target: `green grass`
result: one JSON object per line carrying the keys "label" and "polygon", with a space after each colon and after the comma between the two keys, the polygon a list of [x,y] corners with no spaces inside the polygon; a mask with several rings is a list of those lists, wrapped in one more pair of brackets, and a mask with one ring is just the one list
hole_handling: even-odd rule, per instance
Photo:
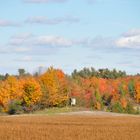
{"label": "green grass", "polygon": [[54,107],[52,108],[47,108],[43,110],[33,112],[33,114],[37,114],[50,115],[54,115],[58,113],[64,113],[77,111],[88,110],[86,108],[72,107],[61,107],[63,108],[59,107]]}

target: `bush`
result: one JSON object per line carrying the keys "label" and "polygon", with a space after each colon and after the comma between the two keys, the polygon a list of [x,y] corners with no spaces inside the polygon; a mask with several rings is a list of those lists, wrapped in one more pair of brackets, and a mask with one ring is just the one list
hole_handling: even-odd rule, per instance
{"label": "bush", "polygon": [[135,114],[136,112],[134,109],[132,104],[130,103],[128,103],[126,107],[125,112],[129,114]]}
{"label": "bush", "polygon": [[113,112],[122,113],[124,112],[124,110],[122,106],[119,102],[117,102],[113,104],[111,108],[112,113]]}
{"label": "bush", "polygon": [[8,106],[8,114],[12,115],[15,114],[20,114],[24,111],[22,109],[21,102],[17,100],[13,100],[12,102],[11,100]]}
{"label": "bush", "polygon": [[138,106],[136,110],[135,109],[135,114],[140,114],[140,108]]}
{"label": "bush", "polygon": [[86,100],[82,97],[76,97],[76,106],[81,107],[85,107],[86,105]]}
{"label": "bush", "polygon": [[0,104],[0,113],[3,113],[3,108]]}
{"label": "bush", "polygon": [[128,85],[128,88],[130,96],[134,98],[135,94],[136,94],[135,91],[135,85],[134,80],[131,80]]}
{"label": "bush", "polygon": [[23,106],[23,111],[26,113],[31,113],[38,110],[44,109],[43,106],[42,108],[40,104],[37,105],[33,105],[27,106]]}

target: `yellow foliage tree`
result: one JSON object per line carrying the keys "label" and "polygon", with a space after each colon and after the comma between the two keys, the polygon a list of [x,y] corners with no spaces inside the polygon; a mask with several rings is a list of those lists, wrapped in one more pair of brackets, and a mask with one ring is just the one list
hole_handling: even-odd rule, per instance
{"label": "yellow foliage tree", "polygon": [[1,82],[0,85],[0,105],[6,110],[8,105],[11,100],[21,100],[22,98],[22,93],[23,95],[22,90],[22,86],[21,86],[16,78],[12,76],[9,76],[7,79],[7,80]]}
{"label": "yellow foliage tree", "polygon": [[40,101],[40,100],[42,96],[41,88],[39,83],[32,77],[28,78],[21,80],[23,93],[23,103],[28,106],[34,105],[35,104]]}
{"label": "yellow foliage tree", "polygon": [[57,106],[63,104],[65,104],[68,99],[68,94],[67,81],[65,75],[61,70],[55,69],[52,67],[50,67],[44,74],[40,76],[40,79],[43,85],[46,89],[46,94],[48,94],[47,97],[46,101],[47,101],[50,106]]}

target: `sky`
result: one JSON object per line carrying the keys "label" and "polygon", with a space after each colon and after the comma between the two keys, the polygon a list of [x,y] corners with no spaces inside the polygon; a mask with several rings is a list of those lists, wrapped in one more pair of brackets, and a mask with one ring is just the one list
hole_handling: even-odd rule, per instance
{"label": "sky", "polygon": [[3,74],[7,73],[16,74],[19,68],[23,68],[29,72],[34,73],[40,66],[47,68],[51,66],[62,69],[66,73],[70,73],[75,69],[81,70],[84,67],[93,67],[96,69],[103,68],[107,68],[111,69],[115,68],[118,70],[124,70],[129,74],[133,74],[140,73],[140,4],[140,0],[0,0],[0,11],[0,73]]}

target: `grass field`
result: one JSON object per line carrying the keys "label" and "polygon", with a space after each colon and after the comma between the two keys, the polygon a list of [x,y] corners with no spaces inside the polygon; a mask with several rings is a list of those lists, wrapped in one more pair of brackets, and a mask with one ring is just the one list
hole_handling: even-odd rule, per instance
{"label": "grass field", "polygon": [[68,116],[59,115],[49,116],[42,116],[35,115],[31,116],[6,116],[0,117],[0,140],[106,140],[104,139],[111,140],[139,140],[140,138],[140,117],[128,117],[124,116],[124,117],[119,116],[119,117],[114,116],[110,117],[104,116],[79,116],[81,115],[73,116],[74,115]]}

